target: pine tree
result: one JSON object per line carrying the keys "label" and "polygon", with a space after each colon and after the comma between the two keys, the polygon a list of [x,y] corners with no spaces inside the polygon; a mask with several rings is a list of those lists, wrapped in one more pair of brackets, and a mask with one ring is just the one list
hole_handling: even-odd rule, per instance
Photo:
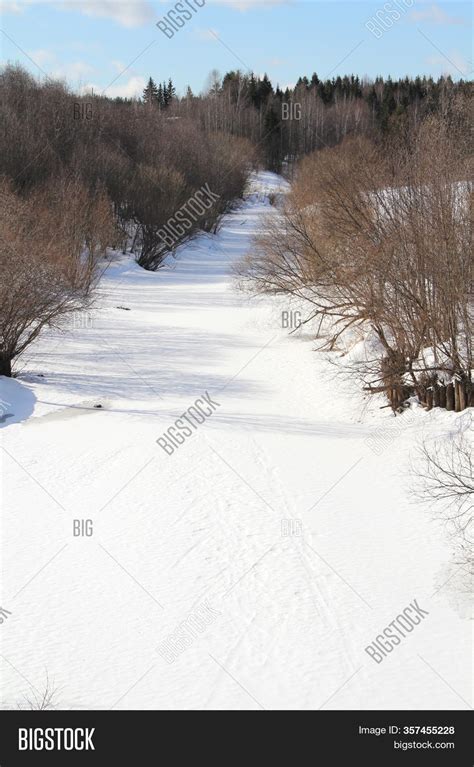
{"label": "pine tree", "polygon": [[162,85],[162,103],[164,108],[168,107],[175,96],[176,95],[176,91],[171,79],[171,77],[166,84],[165,80]]}
{"label": "pine tree", "polygon": [[257,91],[257,81],[252,71],[248,83],[248,93],[252,104],[258,108],[259,102]]}
{"label": "pine tree", "polygon": [[168,106],[176,95],[176,90],[172,82],[172,78],[169,78],[168,83],[167,89],[168,99]]}
{"label": "pine tree", "polygon": [[165,81],[163,81],[162,88],[162,92],[163,96],[162,97],[163,103],[163,107],[166,108],[167,107],[169,102],[168,99],[168,91],[167,86]]}
{"label": "pine tree", "polygon": [[151,107],[159,105],[158,92],[157,87],[151,76],[143,92],[143,103]]}

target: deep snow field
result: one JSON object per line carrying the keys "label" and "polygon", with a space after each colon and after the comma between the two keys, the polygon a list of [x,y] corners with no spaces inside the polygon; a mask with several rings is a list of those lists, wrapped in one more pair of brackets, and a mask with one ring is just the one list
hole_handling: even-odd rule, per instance
{"label": "deep snow field", "polygon": [[[59,709],[465,709],[471,705],[471,629],[464,570],[455,562],[447,532],[426,508],[414,502],[410,466],[420,439],[448,439],[468,415],[415,409],[410,419],[394,418],[381,397],[368,398],[319,351],[309,324],[292,333],[282,326],[282,312],[294,309],[287,301],[241,292],[230,270],[233,263],[252,248],[252,236],[270,207],[267,194],[285,184],[277,175],[260,173],[241,208],[226,216],[217,236],[203,235],[183,247],[157,274],[141,270],[130,257],[114,253],[91,314],[73,318],[64,332],[46,332],[22,359],[17,379],[0,379],[5,412],[1,426],[3,491],[1,549],[3,563],[0,673],[3,708],[27,707],[26,698],[43,693],[48,678]],[[220,406],[171,456],[155,440],[206,391]],[[428,615],[378,664],[363,649],[415,599]],[[173,656],[163,644],[190,615],[206,617],[181,644]],[[92,536],[73,536],[74,520],[93,520]],[[389,435],[383,449],[373,450],[375,429],[383,428]]]}

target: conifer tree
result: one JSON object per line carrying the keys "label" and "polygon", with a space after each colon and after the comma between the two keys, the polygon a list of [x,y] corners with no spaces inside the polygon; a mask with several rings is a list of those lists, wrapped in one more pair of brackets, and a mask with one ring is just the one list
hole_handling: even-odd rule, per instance
{"label": "conifer tree", "polygon": [[168,95],[168,104],[171,103],[171,102],[176,95],[176,90],[172,82],[172,78],[169,78],[168,83],[167,89]]}
{"label": "conifer tree", "polygon": [[163,87],[162,85],[163,95],[163,107],[165,108],[168,106],[169,102],[168,88],[166,83],[167,82],[163,81]]}
{"label": "conifer tree", "polygon": [[150,77],[146,86],[143,92],[143,102],[147,105],[151,107],[159,105],[158,94],[158,90],[156,85],[152,78]]}

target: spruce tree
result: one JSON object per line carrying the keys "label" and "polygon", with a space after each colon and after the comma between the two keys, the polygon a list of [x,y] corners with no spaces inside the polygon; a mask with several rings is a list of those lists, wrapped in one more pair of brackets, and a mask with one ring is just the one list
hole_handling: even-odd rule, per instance
{"label": "spruce tree", "polygon": [[156,85],[151,76],[143,92],[143,102],[150,107],[154,106],[158,106],[159,102],[158,97],[158,90]]}
{"label": "spruce tree", "polygon": [[169,105],[175,96],[176,95],[176,91],[171,78],[169,78],[167,87],[168,105]]}
{"label": "spruce tree", "polygon": [[165,81],[163,81],[163,104],[164,108],[168,107],[168,106],[170,102],[170,98],[169,94],[168,87]]}

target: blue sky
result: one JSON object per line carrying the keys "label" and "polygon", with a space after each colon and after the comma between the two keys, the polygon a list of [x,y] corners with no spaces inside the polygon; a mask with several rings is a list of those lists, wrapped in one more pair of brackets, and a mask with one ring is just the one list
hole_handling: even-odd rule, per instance
{"label": "blue sky", "polygon": [[[189,83],[195,92],[201,91],[211,70],[216,69],[222,74],[231,69],[250,69],[259,74],[267,72],[273,82],[284,86],[294,83],[299,75],[317,72],[320,77],[349,73],[372,77],[378,74],[397,76],[424,74],[471,78],[473,69],[471,4],[463,2],[431,3],[414,0],[323,2],[316,0],[208,0],[170,40],[155,25],[175,4],[166,0],[0,0],[1,61],[19,62],[34,74],[65,78],[73,88],[91,88],[113,95],[139,95],[149,75],[158,81],[172,77],[180,93]],[[389,19],[390,11],[398,11],[400,18],[392,23]],[[373,22],[378,18],[387,28]]]}

